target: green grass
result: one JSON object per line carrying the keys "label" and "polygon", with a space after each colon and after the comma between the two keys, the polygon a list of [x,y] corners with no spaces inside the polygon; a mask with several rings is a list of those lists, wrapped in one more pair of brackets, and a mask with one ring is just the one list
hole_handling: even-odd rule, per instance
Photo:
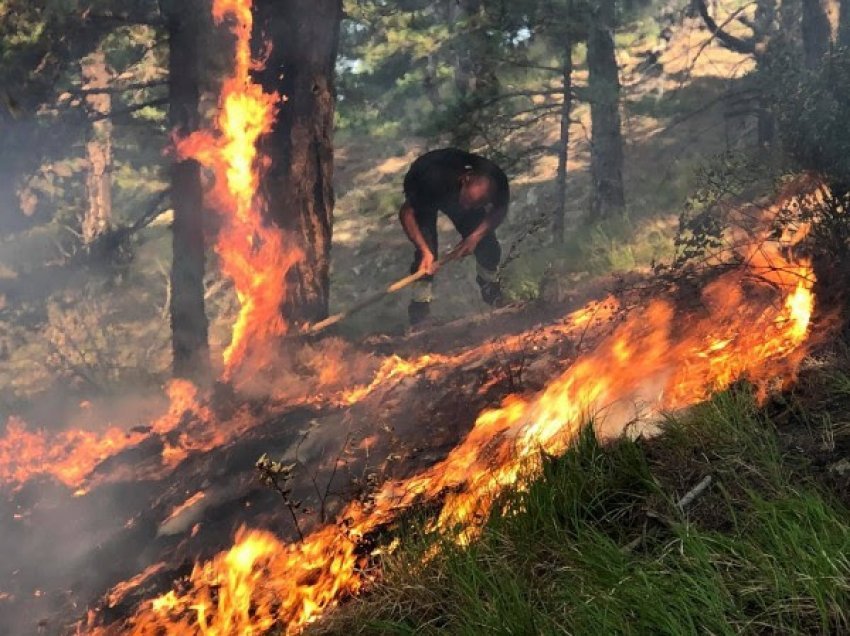
{"label": "green grass", "polygon": [[568,232],[562,245],[548,245],[533,249],[523,248],[519,258],[505,266],[504,280],[506,289],[511,298],[519,300],[536,299],[546,279],[569,280],[572,275],[583,274],[598,276],[619,272],[626,272],[648,267],[653,263],[671,259],[674,254],[675,220],[651,217],[635,220],[624,218],[591,225],[581,225]]}
{"label": "green grass", "polygon": [[[846,633],[850,623],[850,514],[825,470],[819,473],[814,456],[821,452],[828,410],[837,421],[847,412],[850,381],[844,373],[817,374],[817,390],[804,400],[791,395],[761,409],[745,386],[722,394],[684,415],[668,419],[663,435],[653,440],[620,441],[602,448],[587,432],[563,458],[546,458],[542,470],[524,488],[506,494],[477,541],[465,549],[423,530],[424,523],[405,523],[400,531],[402,547],[383,562],[384,580],[362,599],[349,603],[314,630],[330,634],[633,634]],[[714,477],[711,486],[683,512],[675,502],[706,475]],[[845,440],[839,430],[836,457]]]}

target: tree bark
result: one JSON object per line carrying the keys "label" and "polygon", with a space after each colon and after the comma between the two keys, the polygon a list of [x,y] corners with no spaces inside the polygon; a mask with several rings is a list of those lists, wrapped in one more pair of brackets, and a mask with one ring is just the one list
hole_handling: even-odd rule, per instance
{"label": "tree bark", "polygon": [[258,79],[267,91],[276,91],[287,98],[280,109],[274,129],[263,143],[271,164],[263,186],[268,198],[270,215],[288,234],[305,256],[287,275],[287,296],[281,311],[289,323],[314,322],[328,316],[330,260],[334,199],[333,183],[334,71],[337,54],[342,8],[341,0],[259,0],[257,4],[258,26],[264,27],[272,45],[265,70],[258,73]]}
{"label": "tree bark", "polygon": [[850,46],[850,0],[840,0],[838,23],[838,42],[840,46],[845,47]]}
{"label": "tree bark", "polygon": [[565,222],[567,195],[567,185],[572,99],[572,75],[573,71],[572,50],[572,42],[568,40],[564,45],[563,72],[562,76],[563,102],[561,113],[557,177],[557,204],[553,226],[554,239],[557,244],[563,244],[565,236]]}
{"label": "tree bark", "polygon": [[482,0],[449,0],[449,9],[448,13],[450,29],[458,21],[463,21],[463,30],[454,32],[454,82],[459,95],[464,98],[472,96],[479,92],[487,82],[486,73],[486,64],[487,60],[481,24],[483,7]]}
{"label": "tree bark", "polygon": [[805,66],[810,69],[816,68],[830,49],[835,35],[834,27],[837,26],[838,14],[837,0],[803,0],[802,7],[802,29]]}
{"label": "tree bark", "polygon": [[[210,372],[208,336],[208,322],[205,312],[204,291],[205,247],[203,213],[203,196],[200,167],[197,162],[190,160],[175,160],[171,167],[171,198],[174,210],[173,235],[173,258],[171,274],[172,295],[170,307],[174,376],[193,380],[202,383],[208,381]],[[198,129],[201,73],[200,68],[201,55],[199,21],[204,9],[197,0],[176,0],[168,11],[167,24],[170,48],[169,71],[170,124],[177,134],[187,135]]]}
{"label": "tree bark", "polygon": [[614,39],[615,13],[615,0],[601,0],[593,16],[589,30],[587,60],[589,75],[588,85],[591,110],[592,131],[591,148],[591,170],[593,183],[590,214],[592,220],[606,219],[623,212],[625,205],[623,178],[624,155],[620,113],[620,86]]}
{"label": "tree bark", "polygon": [[88,205],[82,220],[81,227],[83,242],[89,246],[101,235],[109,230],[112,220],[111,174],[112,166],[112,123],[109,117],[112,103],[111,95],[107,90],[112,74],[107,64],[105,54],[102,50],[98,50],[83,60],[81,66],[84,89],[92,92],[86,95],[85,100],[87,114],[95,119],[88,130],[88,138],[86,144],[86,153],[89,165],[86,182]]}

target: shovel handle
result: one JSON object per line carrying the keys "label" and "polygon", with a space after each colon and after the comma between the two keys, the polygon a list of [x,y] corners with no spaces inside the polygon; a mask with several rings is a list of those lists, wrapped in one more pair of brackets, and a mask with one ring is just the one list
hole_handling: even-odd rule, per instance
{"label": "shovel handle", "polygon": [[[385,288],[363,299],[344,311],[331,316],[319,322],[308,326],[300,333],[304,335],[314,335],[346,319],[352,315],[378,302],[384,298],[405,288],[427,276],[427,272],[419,271],[396,281]],[[451,252],[438,262],[438,268],[454,259]]]}

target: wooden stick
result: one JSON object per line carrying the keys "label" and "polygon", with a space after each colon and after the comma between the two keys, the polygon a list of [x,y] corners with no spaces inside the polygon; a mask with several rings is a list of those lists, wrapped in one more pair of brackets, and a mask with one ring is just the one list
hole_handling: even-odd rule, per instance
{"label": "wooden stick", "polygon": [[701,495],[708,487],[712,482],[712,475],[708,475],[703,479],[697,485],[682,497],[676,504],[678,508],[682,511],[691,505],[695,499]]}
{"label": "wooden stick", "polygon": [[[706,491],[713,481],[712,475],[708,475],[687,493],[675,504],[679,511],[683,512],[700,496]],[[634,539],[620,550],[624,553],[630,553],[639,547],[646,538],[646,534],[644,533]],[[656,514],[651,513],[647,513],[647,518],[654,519],[660,521],[670,526],[672,522]]]}
{"label": "wooden stick", "polygon": [[[352,315],[409,286],[428,275],[423,271],[418,271],[391,284],[384,289],[365,298],[346,310],[331,316],[317,323],[308,326],[296,335],[307,336],[314,335],[346,319]],[[438,268],[455,259],[454,254],[450,253],[438,261]]]}

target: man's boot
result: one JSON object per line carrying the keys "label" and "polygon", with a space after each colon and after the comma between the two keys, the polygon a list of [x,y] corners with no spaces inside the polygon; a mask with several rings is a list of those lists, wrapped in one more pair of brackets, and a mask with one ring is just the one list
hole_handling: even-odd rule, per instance
{"label": "man's boot", "polygon": [[505,303],[497,271],[491,271],[484,268],[479,264],[477,268],[477,274],[476,281],[480,288],[482,298],[484,302],[493,307],[502,307]]}
{"label": "man's boot", "polygon": [[430,304],[433,298],[433,284],[429,277],[416,283],[415,284],[411,301],[408,307],[409,322],[411,327],[424,327],[430,316]]}
{"label": "man's boot", "polygon": [[498,308],[504,306],[505,302],[500,283],[498,282],[488,282],[478,278],[477,281],[479,285],[483,301],[494,308]]}

